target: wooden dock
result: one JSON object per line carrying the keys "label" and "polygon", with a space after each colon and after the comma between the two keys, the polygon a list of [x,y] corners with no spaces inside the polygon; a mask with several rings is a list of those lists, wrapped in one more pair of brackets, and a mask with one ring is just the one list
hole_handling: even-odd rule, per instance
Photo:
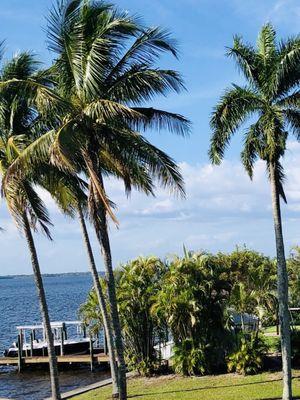
{"label": "wooden dock", "polygon": [[[86,337],[86,329],[81,321],[68,321],[64,322],[55,322],[51,323],[51,327],[54,334],[55,344],[55,350],[58,364],[89,364],[92,371],[95,366],[104,363],[109,363],[109,359],[105,332],[103,332],[104,340],[103,346],[98,343],[97,347],[94,347],[97,342],[90,336]],[[0,357],[0,366],[6,365],[17,366],[20,373],[25,366],[34,365],[49,364],[49,359],[47,349],[45,344],[45,333],[43,325],[27,325],[17,327],[18,333],[17,341],[14,345],[13,351],[10,357]],[[77,334],[79,333],[78,328],[82,328],[83,338],[78,341],[68,341],[67,328],[70,324],[77,326]],[[41,348],[34,347],[42,342],[36,339],[36,332],[42,330],[42,335],[43,339]],[[77,348],[75,352],[74,347],[70,349],[70,343],[72,346],[83,343],[84,350]],[[30,342],[26,341],[26,332],[30,331]]]}
{"label": "wooden dock", "polygon": [[[102,363],[109,363],[109,356],[103,353],[99,354],[93,354],[92,358],[90,354],[66,355],[61,355],[57,356],[57,360],[58,364],[85,364],[83,363],[89,364],[98,365]],[[33,357],[27,356],[29,357],[22,357],[22,365],[43,364],[49,364],[49,356],[31,356]],[[19,362],[18,357],[0,357],[0,365],[6,365],[19,366]]]}
{"label": "wooden dock", "polygon": [[[71,355],[57,356],[57,363],[67,363],[71,364],[76,363],[91,363],[91,357],[88,353],[84,355]],[[31,357],[22,357],[22,363],[27,364],[38,364],[49,363],[49,357],[45,356],[35,356]],[[18,365],[18,357],[0,357],[0,365]],[[96,364],[105,363],[109,362],[109,356],[104,354],[93,355],[93,362]]]}

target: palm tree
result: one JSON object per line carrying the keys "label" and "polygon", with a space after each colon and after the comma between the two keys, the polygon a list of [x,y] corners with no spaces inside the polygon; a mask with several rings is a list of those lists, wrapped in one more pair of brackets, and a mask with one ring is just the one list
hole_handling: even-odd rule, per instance
{"label": "palm tree", "polygon": [[219,164],[221,160],[233,134],[240,129],[246,120],[251,120],[250,125],[247,129],[244,138],[244,146],[241,156],[242,162],[251,179],[255,161],[259,158],[265,161],[271,188],[272,201],[277,257],[277,266],[279,317],[281,328],[281,342],[283,369],[283,399],[288,400],[292,399],[291,376],[290,322],[288,307],[288,281],[282,229],[282,223],[280,205],[280,199],[286,200],[283,188],[284,174],[281,160],[285,153],[287,138],[291,131],[299,141],[300,135],[300,93],[298,87],[300,80],[300,37],[292,37],[285,41],[277,42],[275,31],[271,25],[267,24],[262,29],[259,35],[256,48],[243,42],[240,37],[235,37],[233,47],[228,49],[228,56],[234,59],[247,82],[246,86],[234,85],[226,91],[215,108],[211,120],[211,127],[213,131],[210,150],[210,156],[213,163]]}
{"label": "palm tree", "polygon": [[[6,201],[9,210],[18,226],[24,232],[31,258],[34,278],[38,296],[42,318],[47,340],[52,394],[52,399],[61,399],[60,395],[56,357],[47,304],[39,262],[32,232],[39,224],[45,234],[51,239],[49,230],[50,220],[44,204],[35,190],[35,185],[42,181],[43,169],[29,171],[26,177],[21,178],[15,177],[11,179],[6,179],[6,172],[9,167],[28,144],[30,139],[39,125],[39,118],[26,97],[26,92],[20,92],[12,88],[3,88],[0,93],[0,172],[2,176],[2,194]],[[43,85],[46,83],[46,76],[37,69],[39,65],[33,56],[29,53],[21,53],[5,64],[1,71],[0,81],[5,81],[9,79],[21,79],[34,81]]]}
{"label": "palm tree", "polygon": [[[157,93],[165,93],[170,90],[179,91],[182,85],[179,75],[173,71],[153,68],[154,61],[161,51],[169,51],[176,56],[176,48],[166,32],[156,29],[143,30],[133,19],[102,2],[86,1],[69,1],[54,9],[49,18],[48,34],[51,48],[59,55],[52,70],[57,71],[58,92],[68,104],[70,110],[57,132],[53,152],[53,159],[58,165],[85,172],[90,181],[90,212],[103,253],[108,291],[108,298],[115,338],[115,343],[119,367],[120,399],[126,399],[126,372],[120,323],[118,314],[110,244],[107,228],[107,214],[116,222],[105,191],[103,180],[104,170],[99,158],[99,152],[114,160],[119,160],[119,169],[130,162],[134,156],[147,165],[163,179],[164,185],[175,184],[181,189],[181,179],[173,162],[162,152],[152,146],[139,134],[134,132],[133,128],[160,127],[183,133],[188,130],[188,122],[182,116],[151,108],[131,107],[127,104],[137,104],[152,97]],[[129,45],[132,38],[136,41]]]}
{"label": "palm tree", "polygon": [[[117,223],[104,187],[103,177],[115,170],[124,180],[126,190],[130,191],[132,184],[128,170],[132,176],[138,176],[141,172],[145,179],[143,183],[151,187],[148,177],[154,175],[163,186],[184,193],[182,178],[174,161],[163,152],[152,145],[137,131],[148,128],[165,129],[181,134],[189,132],[189,122],[180,115],[148,107],[137,107],[137,105],[153,98],[155,94],[166,94],[171,90],[179,91],[184,87],[179,74],[174,71],[155,68],[155,63],[161,52],[169,52],[177,56],[176,45],[168,33],[158,28],[144,29],[133,19],[124,14],[117,12],[113,7],[102,2],[73,0],[61,3],[50,13],[48,31],[50,48],[57,53],[57,59],[52,68],[57,84],[55,92],[50,94],[34,83],[26,87],[40,106],[39,99],[42,95],[42,108],[53,103],[65,107],[61,117],[56,116],[55,130],[44,135],[23,158],[23,162],[32,162],[34,152],[48,157],[48,146],[54,136],[52,155],[53,163],[61,168],[66,168],[73,172],[85,174],[89,181],[89,212],[103,253],[108,291],[108,297],[119,367],[120,399],[126,399],[126,372],[121,331],[116,299],[110,244],[107,228],[107,215]],[[22,81],[9,81],[6,85],[25,85]]]}

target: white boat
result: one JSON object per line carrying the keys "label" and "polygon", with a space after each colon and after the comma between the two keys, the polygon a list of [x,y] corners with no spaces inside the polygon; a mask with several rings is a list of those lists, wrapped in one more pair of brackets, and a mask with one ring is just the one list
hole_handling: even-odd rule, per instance
{"label": "white boat", "polygon": [[[91,338],[86,336],[86,331],[82,321],[59,321],[57,322],[52,322],[51,326],[54,338],[55,351],[57,355],[76,354],[89,354]],[[48,356],[48,347],[47,345],[44,327],[41,323],[38,325],[31,325],[17,326],[18,336],[18,342],[14,342],[9,349],[5,350],[4,355],[7,357],[18,357],[19,349],[20,345],[22,349],[22,357],[29,356]],[[72,330],[73,337],[69,339],[69,334],[68,330]]]}

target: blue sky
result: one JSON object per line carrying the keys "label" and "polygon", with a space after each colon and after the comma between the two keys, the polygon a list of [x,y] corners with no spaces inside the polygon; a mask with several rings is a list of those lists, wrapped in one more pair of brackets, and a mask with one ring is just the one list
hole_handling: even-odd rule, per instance
{"label": "blue sky", "polygon": [[[241,140],[238,135],[233,141],[225,162],[221,167],[210,167],[207,155],[210,133],[208,121],[211,111],[223,89],[232,82],[241,82],[241,78],[232,62],[225,57],[225,47],[231,45],[233,34],[242,34],[247,41],[254,42],[262,24],[271,21],[275,26],[279,36],[285,37],[298,33],[300,8],[298,0],[153,0],[120,0],[115,2],[120,8],[142,16],[145,23],[152,26],[159,25],[168,28],[179,41],[181,55],[179,61],[167,57],[160,64],[180,71],[186,80],[187,92],[157,99],[155,106],[186,115],[193,123],[192,135],[188,140],[163,133],[152,132],[148,135],[154,143],[164,149],[180,163],[186,181],[187,197],[185,201],[171,197],[168,193],[158,190],[156,199],[149,199],[137,194],[126,200],[120,182],[111,181],[106,183],[111,198],[119,205],[118,216],[121,227],[117,230],[112,225],[110,229],[115,265],[139,255],[156,254],[163,256],[176,252],[181,252],[183,243],[189,248],[230,251],[236,245],[247,245],[274,256],[274,245],[269,190],[263,165],[259,163],[256,170],[256,177],[253,183],[248,180],[239,164],[239,152]],[[45,0],[2,0],[0,14],[0,39],[6,39],[7,57],[20,50],[34,50],[44,63],[50,64],[52,57],[45,45],[45,17],[53,1]],[[44,272],[86,271],[86,258],[82,246],[78,224],[62,217],[49,199],[49,207],[55,227],[53,231],[54,243],[49,243],[44,237],[37,237],[37,244]],[[15,229],[2,203],[0,207],[0,224],[6,231],[1,233],[0,274],[31,273],[31,267],[24,240]],[[285,233],[287,248],[300,242],[299,222],[300,202],[300,182],[297,171],[300,159],[300,147],[291,141],[285,162],[288,174],[287,189],[289,204],[283,210],[285,218]],[[98,266],[102,270],[101,257],[97,256]],[[99,250],[93,238],[95,253],[99,255]],[[47,194],[42,195],[48,201]]]}

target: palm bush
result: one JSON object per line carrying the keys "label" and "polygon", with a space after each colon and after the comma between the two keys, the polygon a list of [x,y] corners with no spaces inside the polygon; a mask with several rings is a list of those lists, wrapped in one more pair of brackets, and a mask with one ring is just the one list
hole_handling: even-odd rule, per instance
{"label": "palm bush", "polygon": [[262,370],[264,363],[264,358],[267,352],[268,347],[263,337],[256,332],[253,334],[240,334],[237,341],[238,342],[236,351],[229,356],[227,365],[229,372],[236,372],[245,375],[249,375],[256,374]]}
{"label": "palm bush", "polygon": [[[167,266],[158,258],[153,256],[151,257],[140,257],[122,266],[114,272],[117,286],[117,296],[122,329],[122,333],[126,347],[126,356],[127,366],[131,369],[137,370],[144,375],[149,375],[157,368],[159,360],[159,355],[155,345],[164,340],[166,329],[165,324],[159,324],[156,315],[152,313],[152,308],[156,300],[157,295],[161,289],[162,279],[167,270]],[[93,288],[90,292],[86,301],[80,308],[79,313],[81,318],[92,332],[97,333],[102,329],[103,325],[98,299],[95,291]],[[105,294],[107,290],[107,283],[101,278],[102,289]]]}
{"label": "palm bush", "polygon": [[119,272],[117,287],[117,295],[123,335],[126,348],[126,354],[129,364],[135,369],[143,373],[149,374],[155,369],[155,365],[157,361],[157,351],[154,346],[161,340],[165,330],[164,324],[159,326],[157,318],[152,312],[152,308],[156,300],[157,295],[161,289],[162,279],[166,272],[166,266],[161,260],[156,257],[139,258],[123,265]]}
{"label": "palm bush", "polygon": [[[182,358],[177,365],[184,365],[184,355],[188,356],[187,365],[194,359],[198,360],[194,370],[209,373],[225,370],[225,358],[230,348],[232,340],[232,334],[230,328],[230,320],[227,315],[226,308],[231,288],[230,282],[224,279],[223,274],[225,270],[222,264],[218,263],[217,258],[209,254],[186,253],[185,257],[181,258],[177,257],[170,262],[169,269],[163,280],[162,288],[157,297],[153,310],[162,321],[166,321],[174,341],[176,352],[176,359],[180,360],[180,351],[182,351]],[[199,362],[205,360],[200,369]],[[188,371],[184,366],[181,371]]]}
{"label": "palm bush", "polygon": [[172,365],[176,373],[184,375],[203,375],[207,372],[206,363],[206,355],[204,350],[198,345],[195,346],[193,340],[188,338],[189,339],[184,339],[181,343],[173,347]]}

